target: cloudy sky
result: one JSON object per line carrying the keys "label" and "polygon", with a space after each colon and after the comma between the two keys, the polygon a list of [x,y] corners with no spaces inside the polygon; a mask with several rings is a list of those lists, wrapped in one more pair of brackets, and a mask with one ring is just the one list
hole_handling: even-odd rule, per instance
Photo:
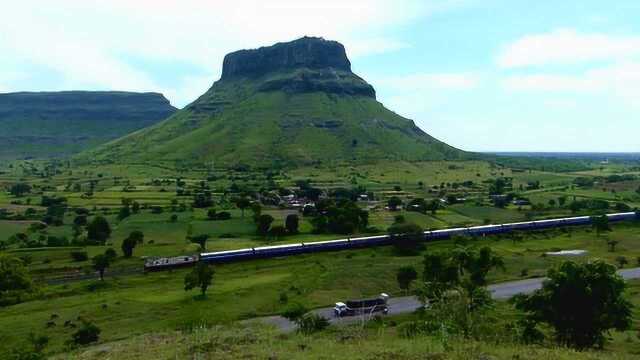
{"label": "cloudy sky", "polygon": [[164,93],[175,106],[182,107],[204,92],[220,75],[223,55],[240,48],[253,48],[309,35],[340,41],[346,46],[354,71],[375,86],[379,100],[392,110],[413,120],[427,132],[455,146],[477,151],[640,151],[640,0],[603,1],[599,0],[391,0],[285,0],[181,1],[141,0],[57,0],[53,2],[22,0],[3,3],[0,20],[0,92],[60,90],[110,90],[155,91]]}

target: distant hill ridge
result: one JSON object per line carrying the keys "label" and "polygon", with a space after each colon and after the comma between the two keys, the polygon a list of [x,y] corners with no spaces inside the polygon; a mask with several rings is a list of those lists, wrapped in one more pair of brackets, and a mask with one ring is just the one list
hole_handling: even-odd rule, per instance
{"label": "distant hill ridge", "polygon": [[63,91],[59,92],[21,92],[0,94],[0,158],[45,158],[67,156],[101,144],[155,123],[172,115],[176,110],[162,94],[109,91]]}
{"label": "distant hill ridge", "polygon": [[423,160],[464,159],[471,155],[440,142],[419,129],[413,122],[388,110],[376,100],[374,87],[351,71],[351,64],[341,43],[320,38],[305,37],[297,40],[252,50],[239,50],[224,57],[222,76],[206,93],[165,121],[112,142],[97,149],[81,155],[79,159],[109,162],[139,162],[158,161],[198,163],[211,161],[226,165],[242,164],[268,166],[275,163],[297,165],[341,161],[370,162],[382,159]]}

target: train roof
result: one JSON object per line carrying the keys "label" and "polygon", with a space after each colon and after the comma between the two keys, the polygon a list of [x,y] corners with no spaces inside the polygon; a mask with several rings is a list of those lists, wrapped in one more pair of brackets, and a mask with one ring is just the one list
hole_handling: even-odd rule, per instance
{"label": "train roof", "polygon": [[291,244],[275,245],[273,246],[257,247],[253,249],[257,251],[262,250],[268,250],[275,249],[288,248],[301,247],[304,245],[301,243],[296,243],[295,244]]}
{"label": "train roof", "polygon": [[243,249],[231,250],[215,252],[201,253],[200,256],[210,256],[225,255],[229,254],[240,253],[249,251],[253,251],[253,249],[251,248],[245,248]]}
{"label": "train roof", "polygon": [[468,229],[466,228],[451,228],[447,229],[443,229],[435,230],[431,231],[431,233],[443,233],[459,231],[464,231]]}
{"label": "train roof", "polygon": [[327,244],[340,243],[349,242],[349,240],[347,239],[340,239],[336,240],[321,241],[313,242],[306,242],[301,244],[305,246],[308,245],[320,245]]}
{"label": "train roof", "polygon": [[348,239],[351,241],[355,241],[366,240],[384,238],[389,236],[387,235],[377,235],[373,236],[364,237],[352,238]]}
{"label": "train roof", "polygon": [[482,229],[486,229],[495,227],[499,227],[502,225],[492,224],[488,224],[490,225],[486,225],[470,227],[467,229],[471,230]]}

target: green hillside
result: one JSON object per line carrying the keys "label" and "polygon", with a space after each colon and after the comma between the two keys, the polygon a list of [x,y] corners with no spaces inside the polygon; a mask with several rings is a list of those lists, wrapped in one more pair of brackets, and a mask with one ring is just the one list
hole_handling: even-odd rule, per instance
{"label": "green hillside", "polygon": [[173,114],[176,110],[162,94],[151,93],[108,92],[68,91],[64,92],[28,92],[0,94],[0,159],[33,158],[47,158],[67,156],[99,145],[160,121]]}
{"label": "green hillside", "polygon": [[216,165],[246,164],[253,166],[270,166],[276,164],[309,164],[346,161],[371,162],[382,159],[423,160],[464,159],[472,156],[445,144],[425,133],[412,122],[388,110],[375,99],[375,92],[371,86],[352,72],[342,45],[316,38],[303,38],[290,43],[278,44],[271,47],[229,54],[225,59],[222,78],[197,100],[165,121],[112,142],[80,156],[79,160],[96,160],[102,162],[137,163],[144,162],[174,162],[201,163],[215,161]]}

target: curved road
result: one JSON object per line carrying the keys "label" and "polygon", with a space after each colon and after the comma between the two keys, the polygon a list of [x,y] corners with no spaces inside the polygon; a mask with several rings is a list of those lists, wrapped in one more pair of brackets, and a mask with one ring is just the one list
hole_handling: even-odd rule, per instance
{"label": "curved road", "polygon": [[[500,300],[508,299],[518,294],[529,294],[541,287],[544,278],[533,278],[524,280],[495,284],[488,287],[493,299]],[[394,315],[413,312],[422,305],[414,296],[390,298],[389,302],[389,315]],[[334,317],[333,308],[322,308],[311,311],[330,320],[330,324],[351,324],[370,320],[371,316],[365,315],[338,318]],[[277,327],[284,332],[292,332],[296,327],[294,323],[278,315],[254,319],[249,321],[259,321],[273,325]],[[618,274],[622,276],[625,280],[636,279],[640,279],[640,268],[619,270]]]}

